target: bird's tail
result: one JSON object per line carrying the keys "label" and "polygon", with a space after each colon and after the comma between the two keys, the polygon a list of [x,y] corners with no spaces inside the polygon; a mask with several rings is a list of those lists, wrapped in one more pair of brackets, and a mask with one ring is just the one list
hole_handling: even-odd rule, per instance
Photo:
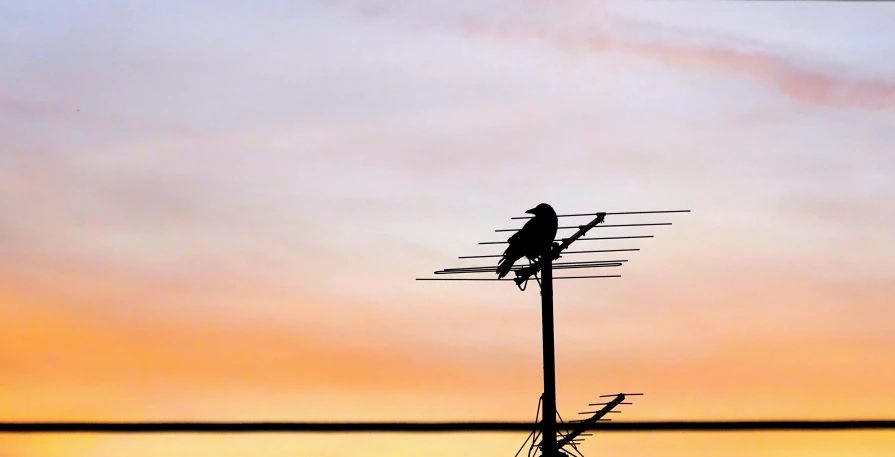
{"label": "bird's tail", "polygon": [[511,271],[512,267],[516,260],[511,260],[506,257],[502,257],[498,264],[496,271],[498,275],[498,279],[501,279],[507,275]]}

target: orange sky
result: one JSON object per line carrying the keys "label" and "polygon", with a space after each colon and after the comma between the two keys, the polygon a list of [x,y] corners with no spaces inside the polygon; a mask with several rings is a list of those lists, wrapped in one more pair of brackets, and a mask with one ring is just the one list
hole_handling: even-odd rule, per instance
{"label": "orange sky", "polygon": [[[621,279],[556,282],[557,406],[568,420],[605,392],[644,391],[621,416],[629,420],[889,418],[895,410],[895,314],[893,310],[895,229],[895,68],[891,63],[895,4],[566,2],[528,1],[373,3],[353,0],[251,6],[158,2],[129,9],[50,1],[10,4],[0,20],[0,66],[0,420],[525,420],[533,417],[540,389],[539,299],[534,286],[523,294],[507,284],[415,282],[438,268],[487,264],[455,257],[497,252],[476,242],[501,240],[517,214],[543,201],[561,212],[691,209],[691,214],[610,217],[606,223],[673,222],[671,227],[632,229],[601,227],[597,236],[654,234],[653,240],[582,242],[582,249],[642,248],[596,258],[626,259]],[[513,455],[525,437],[517,434],[0,436],[0,457],[205,456],[384,456]],[[893,432],[848,433],[626,434],[592,437],[581,447],[586,455],[662,456],[889,456],[895,445]]]}

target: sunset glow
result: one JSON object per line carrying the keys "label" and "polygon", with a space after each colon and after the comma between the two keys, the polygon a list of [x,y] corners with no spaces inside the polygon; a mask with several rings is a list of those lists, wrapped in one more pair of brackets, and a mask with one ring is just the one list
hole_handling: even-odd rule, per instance
{"label": "sunset glow", "polygon": [[[118,2],[0,1],[0,421],[85,420],[409,420],[533,420],[541,386],[540,308],[536,286],[523,293],[508,283],[414,282],[440,268],[491,263],[458,261],[457,256],[500,253],[477,242],[503,240],[524,210],[546,201],[560,213],[691,209],[688,214],[608,216],[606,223],[673,222],[667,227],[599,228],[600,236],[655,234],[644,240],[580,241],[592,249],[638,248],[642,251],[593,257],[627,259],[618,279],[556,282],[557,407],[568,419],[607,392],[643,391],[617,420],[892,418],[895,414],[895,25],[895,3],[804,2],[467,0],[410,2],[359,0]],[[5,435],[0,435],[0,457],[313,456],[513,456],[526,434],[340,435]],[[895,432],[838,433],[620,434],[590,437],[581,448],[585,455],[640,457],[759,457],[892,456]]]}

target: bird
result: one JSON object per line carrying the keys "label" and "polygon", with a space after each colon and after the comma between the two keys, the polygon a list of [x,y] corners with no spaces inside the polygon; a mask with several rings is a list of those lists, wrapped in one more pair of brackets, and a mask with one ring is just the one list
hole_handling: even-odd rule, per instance
{"label": "bird", "polygon": [[558,223],[557,214],[549,204],[542,203],[525,212],[534,216],[519,230],[508,239],[509,244],[498,264],[496,271],[499,279],[505,277],[511,270],[514,263],[524,257],[528,258],[532,262],[551,250],[557,231]]}

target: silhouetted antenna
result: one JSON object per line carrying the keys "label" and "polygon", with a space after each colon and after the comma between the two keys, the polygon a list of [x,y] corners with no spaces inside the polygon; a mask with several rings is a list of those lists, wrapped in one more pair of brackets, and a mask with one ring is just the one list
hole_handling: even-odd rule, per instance
{"label": "silhouetted antenna", "polygon": [[[628,236],[608,237],[586,238],[579,238],[575,240],[589,241],[602,240],[627,239],[633,239],[652,238],[655,236],[649,235],[642,235],[638,236]],[[482,245],[508,244],[508,241],[491,241],[487,242],[480,242],[477,244]],[[564,242],[569,239],[564,238],[553,240]]]}
{"label": "silhouetted antenna", "polygon": [[[663,226],[672,225],[672,223],[645,223],[643,224],[626,224],[604,225],[597,226],[592,228],[608,228],[627,227],[650,226]],[[565,226],[561,227],[557,227],[558,230],[569,229],[580,229],[585,226]],[[500,229],[494,231],[496,232],[515,232],[521,229],[518,228],[514,229]]]}
{"label": "silhouetted antenna", "polygon": [[[631,249],[619,249],[597,250],[573,251],[564,251],[563,254],[572,254],[595,253],[620,252],[631,252],[640,251],[640,248],[635,248]],[[480,255],[476,256],[463,256],[457,257],[460,259],[487,258],[499,258],[504,257],[501,255]]]}
{"label": "silhouetted antenna", "polygon": [[[690,210],[669,210],[667,211],[650,211],[628,212],[606,212],[601,214],[610,215],[624,215],[647,214],[681,213],[690,212]],[[569,217],[596,216],[601,213],[578,213],[576,214],[569,214],[557,215],[557,217]],[[517,220],[520,219],[529,219],[533,216],[520,216],[518,217],[512,217],[511,219]]]}
{"label": "silhouetted antenna", "polygon": [[[512,282],[516,282],[516,279],[502,278],[501,279],[495,278],[417,278],[416,281],[491,281]],[[563,279],[567,279],[610,278],[618,278],[622,275],[586,275],[584,276],[569,276],[553,277],[554,280]]]}
{"label": "silhouetted antenna", "polygon": [[[604,405],[600,410],[583,412],[578,414],[586,414],[591,416],[591,417],[574,421],[569,421],[579,424],[579,428],[571,430],[566,436],[557,441],[556,448],[560,450],[567,445],[574,445],[574,440],[582,435],[591,426],[599,422],[607,422],[612,420],[604,417],[608,414],[615,413],[621,413],[621,411],[615,410],[617,406],[630,403],[624,401],[628,394],[620,393],[607,396],[616,397]],[[608,397],[605,395],[602,397]]]}
{"label": "silhouetted antenna", "polygon": [[[591,260],[553,263],[565,253],[574,254],[638,251],[639,249],[599,249],[565,252],[574,241],[603,241],[653,238],[653,235],[640,235],[597,237],[584,237],[588,231],[604,222],[606,215],[627,215],[689,212],[689,210],[623,212],[610,213],[602,212],[557,215],[549,205],[542,204],[526,212],[532,217],[516,217],[512,219],[531,219],[521,228],[496,230],[496,232],[514,232],[507,241],[489,241],[477,243],[481,245],[509,245],[503,255],[480,255],[462,256],[460,259],[501,258],[499,265],[458,267],[435,270],[434,275],[456,275],[464,277],[450,278],[418,278],[418,280],[492,281],[508,281],[503,277],[511,272],[516,275],[512,280],[521,291],[526,289],[529,278],[535,277],[541,289],[542,335],[544,366],[543,374],[544,390],[537,411],[543,411],[540,420],[539,434],[533,431],[520,450],[531,440],[530,457],[535,449],[540,450],[542,456],[555,457],[566,446],[571,446],[573,452],[580,454],[575,446],[579,442],[581,434],[596,423],[611,420],[603,416],[619,412],[612,409],[624,403],[627,394],[617,394],[599,410],[586,412],[592,417],[569,422],[578,424],[567,434],[563,434],[555,420],[562,420],[556,408],[555,366],[553,324],[553,279],[581,279],[619,277],[621,275],[590,275],[553,277],[553,270],[573,269],[608,268],[621,267],[627,263],[628,259],[608,260]],[[557,222],[558,217],[590,216],[594,217],[588,224],[560,227]],[[670,226],[670,222],[608,224],[601,227],[614,228]],[[556,230],[577,229],[570,237],[555,239]],[[494,274],[498,277],[484,278],[470,278],[462,275]],[[513,265],[523,258],[528,259],[528,265]]]}
{"label": "silhouetted antenna", "polygon": [[[608,260],[606,261],[592,261],[572,262],[554,263],[553,268],[558,269],[589,268],[621,266],[623,262],[627,262],[629,260]],[[448,274],[471,273],[495,273],[497,270],[497,266],[486,266],[484,267],[472,267],[454,268],[446,269],[434,272],[434,274]],[[510,271],[517,271],[525,268],[520,266],[518,267],[512,267]]]}

